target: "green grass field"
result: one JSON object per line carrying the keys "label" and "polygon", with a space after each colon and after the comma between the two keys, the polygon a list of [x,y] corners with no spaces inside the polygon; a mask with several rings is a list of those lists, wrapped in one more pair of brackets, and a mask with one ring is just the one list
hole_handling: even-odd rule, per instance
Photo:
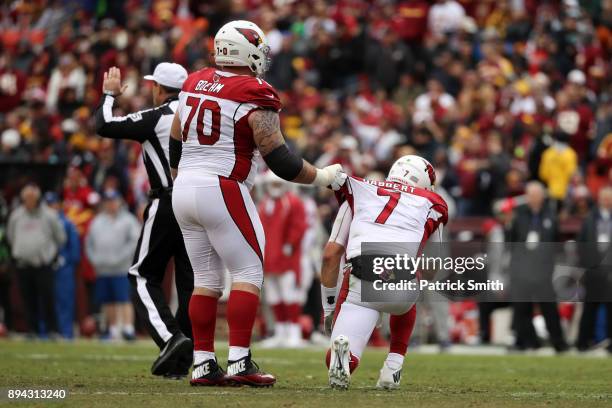
{"label": "green grass field", "polygon": [[[591,407],[612,407],[612,358],[503,356],[409,355],[405,363],[401,389],[392,393],[374,389],[380,366],[384,358],[384,351],[371,350],[366,353],[358,370],[353,377],[350,391],[334,391],[327,387],[322,350],[255,350],[255,360],[266,370],[278,377],[276,387],[268,389],[190,387],[186,381],[171,381],[152,377],[147,373],[156,350],[147,343],[120,345],[81,341],[74,343],[0,341],[0,405],[30,406],[121,407],[250,407],[392,407],[396,406],[433,407],[498,407],[502,406]],[[7,402],[6,388],[65,388],[69,394],[65,400],[54,402]],[[217,350],[221,361],[226,357],[226,350]]]}

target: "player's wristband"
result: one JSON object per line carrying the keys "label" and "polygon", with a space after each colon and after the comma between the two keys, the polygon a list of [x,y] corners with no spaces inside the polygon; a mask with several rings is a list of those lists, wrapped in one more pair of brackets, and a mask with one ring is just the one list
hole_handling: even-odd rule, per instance
{"label": "player's wristband", "polygon": [[321,284],[321,292],[322,304],[324,311],[325,315],[326,315],[334,311],[336,302],[336,287],[328,288]]}
{"label": "player's wristband", "polygon": [[169,164],[172,169],[177,169],[181,158],[182,152],[182,141],[171,137],[169,139]]}
{"label": "player's wristband", "polygon": [[314,185],[322,187],[327,187],[331,182],[329,179],[329,173],[324,170],[317,168],[315,177],[312,183]]}
{"label": "player's wristband", "polygon": [[322,169],[316,169],[316,174],[312,184],[321,187],[331,187],[335,191],[339,190],[346,179],[346,174],[342,170],[341,164],[334,164],[326,167]]}
{"label": "player's wristband", "polygon": [[106,95],[113,97],[115,97],[115,95],[113,91],[107,90],[103,90],[103,94]]}

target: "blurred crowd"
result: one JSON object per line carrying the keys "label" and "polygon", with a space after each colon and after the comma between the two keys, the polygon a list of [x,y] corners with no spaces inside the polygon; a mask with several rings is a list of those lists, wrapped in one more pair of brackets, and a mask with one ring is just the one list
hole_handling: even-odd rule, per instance
{"label": "blurred crowd", "polygon": [[210,47],[215,31],[227,20],[241,18],[255,20],[267,34],[274,63],[265,78],[280,90],[283,102],[282,125],[285,135],[308,160],[341,163],[351,172],[360,176],[387,171],[394,158],[413,151],[429,159],[440,174],[441,186],[457,201],[458,215],[490,215],[495,199],[522,194],[526,181],[539,178],[548,186],[549,194],[570,213],[583,212],[582,203],[594,201],[601,186],[612,183],[612,1],[534,1],[530,0],[472,1],[286,1],[244,0],[205,2],[178,0],[73,2],[67,1],[5,2],[0,11],[0,132],[1,138],[0,161],[67,162],[83,173],[80,181],[98,192],[108,188],[119,190],[133,207],[145,200],[146,180],[137,145],[95,138],[91,113],[100,98],[102,73],[114,65],[120,68],[129,88],[119,102],[124,113],[152,105],[141,75],[150,73],[158,62],[170,60],[183,64],[190,72],[211,64]]}
{"label": "blurred crowd", "polygon": [[[587,218],[602,188],[612,185],[612,0],[535,1],[531,0],[397,0],[292,1],[288,0],[233,0],[203,2],[190,0],[63,0],[5,1],[0,7],[0,163],[34,162],[69,165],[60,194],[66,216],[84,239],[102,195],[118,191],[132,212],[138,213],[147,200],[148,183],[138,144],[96,137],[91,115],[101,95],[102,74],[112,66],[119,67],[128,89],[118,101],[118,112],[127,113],[153,105],[143,77],[162,61],[179,62],[190,72],[212,64],[210,51],[214,34],[227,20],[248,19],[257,22],[266,33],[271,48],[272,66],[265,78],[279,90],[283,104],[280,124],[289,143],[307,159],[320,165],[339,163],[351,174],[381,179],[396,158],[406,154],[419,154],[432,162],[438,174],[439,189],[455,209],[455,216],[490,216],[519,202],[529,180],[543,181],[558,216]],[[333,214],[329,196],[316,196],[322,224],[329,228]],[[96,274],[85,254],[81,273],[91,282]]]}

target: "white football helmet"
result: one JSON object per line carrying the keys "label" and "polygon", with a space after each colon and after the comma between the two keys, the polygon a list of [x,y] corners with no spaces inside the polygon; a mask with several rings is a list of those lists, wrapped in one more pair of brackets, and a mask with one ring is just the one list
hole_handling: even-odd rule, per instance
{"label": "white football helmet", "polygon": [[398,159],[391,168],[388,175],[387,180],[433,191],[435,185],[436,177],[433,166],[426,160],[420,156],[412,155],[407,155]]}
{"label": "white football helmet", "polygon": [[215,55],[215,61],[218,66],[248,66],[257,76],[261,76],[268,70],[270,63],[269,55],[270,49],[265,36],[262,30],[255,24],[249,21],[243,20],[235,20],[224,25],[217,33],[214,39]]}

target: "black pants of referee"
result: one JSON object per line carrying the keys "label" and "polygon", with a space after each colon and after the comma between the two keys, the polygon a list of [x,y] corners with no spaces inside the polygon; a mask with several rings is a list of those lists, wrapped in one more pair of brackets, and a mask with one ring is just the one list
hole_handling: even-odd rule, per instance
{"label": "black pants of referee", "polygon": [[[192,339],[191,325],[188,314],[188,307],[193,288],[193,271],[187,255],[181,231],[173,213],[171,195],[164,192],[159,198],[152,199],[144,212],[144,223],[135,254],[133,265],[130,269],[129,276],[132,287],[133,301],[139,318],[146,323],[147,328],[152,338],[161,349],[172,336],[181,332]],[[178,306],[175,317],[171,312],[163,292],[162,285],[167,266],[171,258],[174,258],[176,287],[178,300]]]}

